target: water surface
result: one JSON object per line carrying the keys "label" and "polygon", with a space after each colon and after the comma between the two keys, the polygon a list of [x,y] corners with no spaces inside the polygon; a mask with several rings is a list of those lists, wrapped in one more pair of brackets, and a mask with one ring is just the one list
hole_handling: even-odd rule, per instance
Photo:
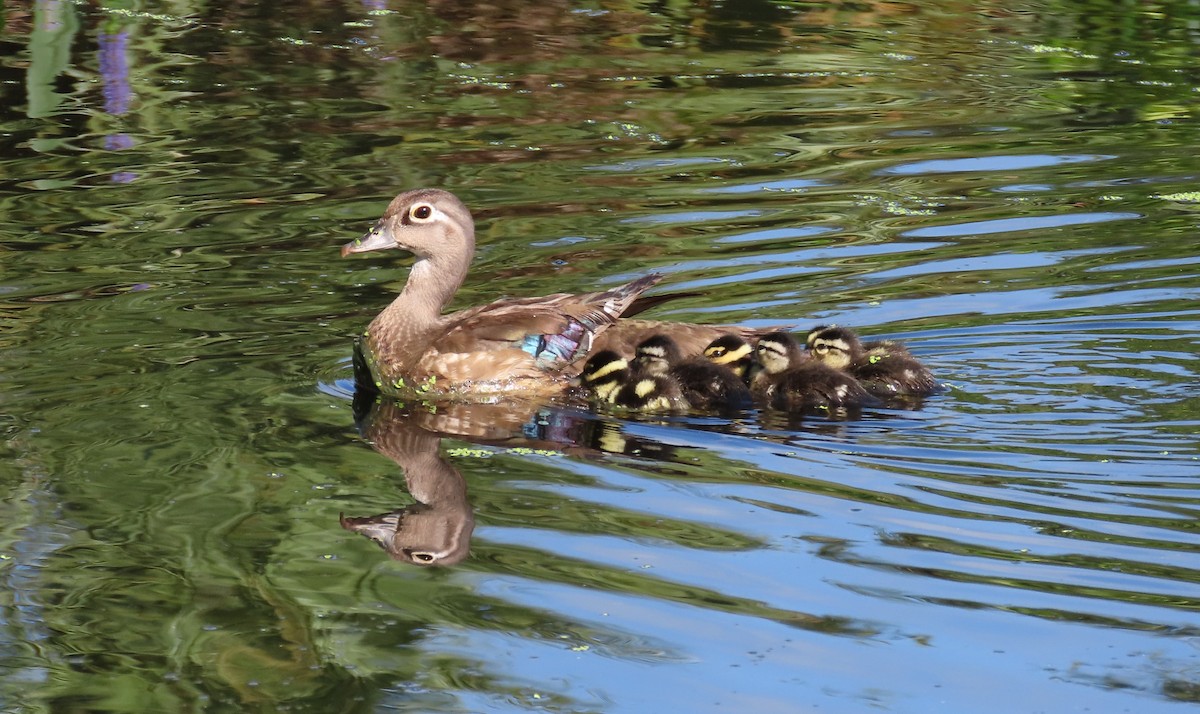
{"label": "water surface", "polygon": [[[283,10],[250,4],[40,2],[4,6],[0,34],[0,505],[0,701],[6,711],[570,711],[1176,711],[1200,699],[1200,460],[1198,183],[1194,7],[1190,4],[673,2],[309,3]],[[668,275],[661,290],[699,292],[656,309],[662,319],[766,325],[836,322],[907,343],[949,386],[917,409],[873,409],[854,421],[779,415],[637,417],[527,404],[479,414],[387,407],[355,423],[349,341],[402,286],[407,263],[397,254],[338,260],[338,246],[367,230],[396,192],[422,184],[449,188],[474,209],[481,245],[457,306],[513,295],[601,289],[655,269]],[[415,513],[418,493],[434,503],[442,538],[469,538],[460,562],[443,567],[408,566],[349,526]]]}

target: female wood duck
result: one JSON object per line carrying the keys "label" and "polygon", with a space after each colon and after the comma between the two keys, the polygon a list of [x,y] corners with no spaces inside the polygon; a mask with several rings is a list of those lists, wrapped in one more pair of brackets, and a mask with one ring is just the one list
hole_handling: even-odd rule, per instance
{"label": "female wood duck", "polygon": [[926,367],[913,357],[902,344],[888,340],[863,343],[851,329],[831,325],[818,327],[809,332],[806,342],[810,353],[815,359],[834,368],[845,371],[854,377],[871,393],[880,397],[909,396],[925,396],[941,391],[941,386]]}
{"label": "female wood duck", "polygon": [[647,373],[632,368],[626,360],[614,351],[605,349],[596,353],[587,360],[579,376],[581,385],[586,389],[595,401],[631,409],[646,411],[679,411],[689,409],[690,405],[677,381],[666,374],[659,375]]}
{"label": "female wood duck", "polygon": [[751,386],[755,396],[773,408],[791,411],[866,406],[877,402],[852,376],[816,360],[809,359],[796,339],[787,332],[775,332],[762,337],[756,346],[755,354],[763,369],[754,378]]}
{"label": "female wood duck", "polygon": [[[685,358],[675,341],[667,335],[659,334],[645,340],[637,345],[632,363],[635,374],[668,379],[678,386],[684,400],[693,407],[700,409],[744,408],[752,402],[749,388],[732,369],[705,358],[713,351],[713,344],[706,348],[704,357]],[[748,344],[745,353],[749,355]]]}
{"label": "female wood duck", "polygon": [[736,326],[710,326],[622,319],[639,311],[638,296],[662,278],[655,273],[607,291],[506,299],[448,314],[441,314],[466,277],[474,252],[474,222],[466,206],[455,195],[438,189],[418,189],[397,195],[370,233],[342,247],[342,255],[399,247],[417,257],[401,294],[371,322],[356,346],[356,374],[379,391],[400,396],[455,396],[469,398],[506,393],[549,395],[561,392],[580,371],[586,355],[605,348],[628,354],[637,343],[656,333],[668,332],[686,354],[699,354],[703,347],[725,332],[749,338],[758,331]]}

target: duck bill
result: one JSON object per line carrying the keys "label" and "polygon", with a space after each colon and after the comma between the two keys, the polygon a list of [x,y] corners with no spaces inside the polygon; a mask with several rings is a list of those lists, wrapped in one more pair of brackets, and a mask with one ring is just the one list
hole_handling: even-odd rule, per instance
{"label": "duck bill", "polygon": [[394,248],[398,247],[392,231],[381,220],[366,234],[342,246],[340,256],[345,257],[351,254]]}

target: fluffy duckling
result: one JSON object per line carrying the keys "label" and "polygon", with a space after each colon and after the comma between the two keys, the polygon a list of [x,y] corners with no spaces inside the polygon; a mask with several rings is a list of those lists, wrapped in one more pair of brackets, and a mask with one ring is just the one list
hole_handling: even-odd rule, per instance
{"label": "fluffy duckling", "polygon": [[836,369],[843,370],[859,380],[868,391],[879,397],[908,396],[923,396],[939,392],[942,388],[930,371],[923,365],[901,344],[890,340],[861,342],[855,332],[847,328],[830,325],[816,327],[808,334],[806,342],[810,353],[816,360]]}
{"label": "fluffy duckling", "polygon": [[707,346],[703,352],[703,357],[713,363],[731,370],[744,384],[749,384],[753,375],[754,361],[754,351],[749,342],[736,334],[728,334],[717,338]]}
{"label": "fluffy duckling", "polygon": [[751,386],[755,396],[774,408],[795,411],[814,408],[831,408],[865,406],[877,401],[849,374],[807,357],[799,343],[790,333],[776,332],[761,337],[754,352],[763,370],[753,378]]}
{"label": "fluffy duckling", "polygon": [[[908,349],[901,343],[894,340],[887,339],[883,340],[859,341],[862,353],[869,358],[873,355],[877,358],[890,355],[895,356],[913,357]],[[811,350],[818,339],[844,340],[847,332],[857,340],[857,335],[847,328],[842,328],[836,325],[822,325],[811,329],[806,337],[806,347]]]}
{"label": "fluffy duckling", "polygon": [[588,359],[580,375],[580,382],[593,396],[596,401],[636,410],[657,411],[671,411],[688,409],[689,405],[677,382],[668,376],[640,373],[631,369],[628,361],[612,350],[601,350]]}
{"label": "fluffy duckling", "polygon": [[669,376],[639,374],[635,372],[630,379],[615,396],[613,403],[626,408],[645,411],[684,411],[691,407],[679,383]]}
{"label": "fluffy duckling", "polygon": [[[692,407],[703,409],[747,407],[751,401],[750,391],[740,377],[730,368],[701,357],[685,358],[677,343],[668,335],[658,334],[638,343],[632,364],[636,377],[665,378],[676,385],[682,396]],[[661,385],[656,385],[658,392],[667,393]],[[749,348],[747,344],[745,352],[749,357]]]}
{"label": "fluffy duckling", "polygon": [[579,376],[580,384],[597,402],[614,403],[617,393],[629,382],[630,374],[628,362],[613,350],[601,350],[590,357],[585,364]]}

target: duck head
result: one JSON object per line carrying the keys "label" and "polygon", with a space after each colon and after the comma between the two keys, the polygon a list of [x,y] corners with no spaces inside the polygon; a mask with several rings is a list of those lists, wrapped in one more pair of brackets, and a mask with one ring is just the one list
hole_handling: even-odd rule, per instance
{"label": "duck head", "polygon": [[417,189],[399,194],[391,202],[383,215],[369,232],[342,247],[341,255],[396,248],[411,252],[420,259],[433,259],[443,256],[465,257],[468,263],[474,251],[474,224],[471,214],[464,204],[451,193],[437,189]]}

